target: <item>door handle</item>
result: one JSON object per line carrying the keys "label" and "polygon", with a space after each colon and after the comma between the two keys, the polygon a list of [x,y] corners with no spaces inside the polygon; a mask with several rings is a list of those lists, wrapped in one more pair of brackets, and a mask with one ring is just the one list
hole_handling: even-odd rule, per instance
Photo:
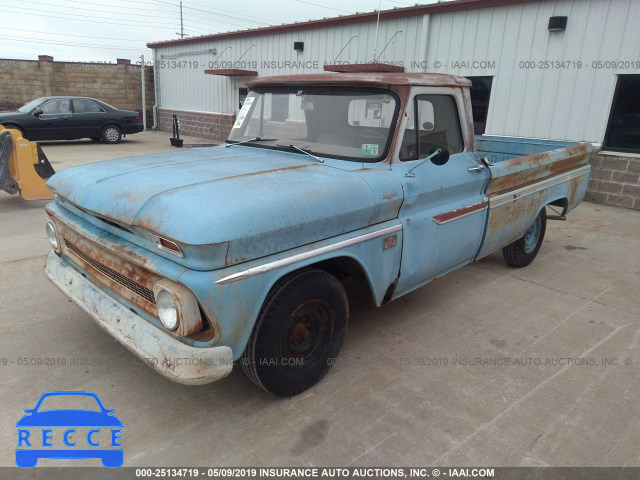
{"label": "door handle", "polygon": [[481,164],[474,167],[469,167],[468,170],[470,172],[479,172],[486,168],[486,166],[482,164]]}

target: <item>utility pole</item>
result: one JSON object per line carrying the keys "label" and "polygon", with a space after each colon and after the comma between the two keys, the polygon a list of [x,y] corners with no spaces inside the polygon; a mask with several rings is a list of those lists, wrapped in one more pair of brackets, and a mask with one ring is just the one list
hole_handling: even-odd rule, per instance
{"label": "utility pole", "polygon": [[180,33],[177,34],[182,38],[184,38],[185,34],[184,35],[183,20],[183,4],[182,0],[180,2]]}

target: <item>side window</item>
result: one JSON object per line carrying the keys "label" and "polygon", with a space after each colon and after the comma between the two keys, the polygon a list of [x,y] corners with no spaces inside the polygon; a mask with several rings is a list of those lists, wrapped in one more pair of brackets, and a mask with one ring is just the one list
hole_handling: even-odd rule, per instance
{"label": "side window", "polygon": [[71,113],[70,103],[71,103],[69,99],[55,99],[46,103],[42,108],[43,114],[47,115],[62,114]]}
{"label": "side window", "polygon": [[[455,98],[448,95],[419,95],[414,98],[413,104],[409,107],[407,123],[401,145],[400,154],[400,159],[404,161],[426,158],[435,147],[442,146],[446,147],[452,155],[463,151],[464,147],[460,123]],[[417,120],[415,113],[417,109]]]}
{"label": "side window", "polygon": [[94,102],[90,100],[86,99],[72,99],[73,109],[73,113],[98,113],[102,111],[101,107],[100,107]]}

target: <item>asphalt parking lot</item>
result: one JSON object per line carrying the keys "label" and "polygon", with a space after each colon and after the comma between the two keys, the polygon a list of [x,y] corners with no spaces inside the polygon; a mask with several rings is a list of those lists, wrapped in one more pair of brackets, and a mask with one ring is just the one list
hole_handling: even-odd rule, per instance
{"label": "asphalt parking lot", "polygon": [[[228,378],[207,386],[189,387],[172,383],[138,362],[46,280],[41,269],[48,246],[44,236],[43,202],[28,203],[0,192],[0,310],[4,331],[0,339],[2,368],[0,449],[0,466],[14,466],[15,423],[44,391],[81,390],[97,393],[107,408],[114,408],[122,421],[126,466],[299,466],[471,465],[476,466],[640,466],[640,302],[640,211],[584,203],[563,222],[549,222],[546,239],[536,262],[524,269],[508,268],[498,253],[442,278],[379,310],[369,305],[357,288],[351,288],[351,323],[339,361],[320,384],[292,399],[275,398],[258,390],[236,368]],[[99,145],[88,142],[48,143],[42,146],[56,170],[80,163],[170,149],[167,134],[147,133],[129,137],[121,145]],[[73,460],[40,460],[41,466],[74,465]]]}

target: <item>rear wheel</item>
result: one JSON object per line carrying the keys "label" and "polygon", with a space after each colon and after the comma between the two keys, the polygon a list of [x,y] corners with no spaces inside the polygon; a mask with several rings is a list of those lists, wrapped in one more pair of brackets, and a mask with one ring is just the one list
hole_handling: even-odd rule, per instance
{"label": "rear wheel", "polygon": [[333,276],[321,270],[311,269],[295,273],[276,286],[264,305],[241,360],[243,371],[251,381],[264,390],[273,394],[286,397],[296,395],[317,383],[328,371],[339,351],[345,334],[348,321],[348,300],[342,284]]}
{"label": "rear wheel", "polygon": [[523,237],[508,245],[502,249],[504,260],[510,265],[516,267],[526,267],[535,259],[541,247],[546,231],[546,209],[543,208],[532,225],[527,231]]}
{"label": "rear wheel", "polygon": [[108,125],[103,128],[101,139],[106,143],[113,144],[120,143],[122,136],[122,131],[118,126],[114,125]]}

